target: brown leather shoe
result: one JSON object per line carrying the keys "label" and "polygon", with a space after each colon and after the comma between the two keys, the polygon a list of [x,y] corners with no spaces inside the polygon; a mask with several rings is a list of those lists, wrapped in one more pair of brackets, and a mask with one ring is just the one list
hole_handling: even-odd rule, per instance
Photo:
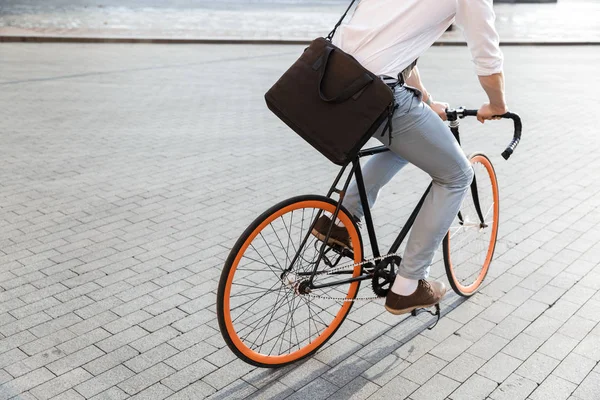
{"label": "brown leather shoe", "polygon": [[[345,227],[334,224],[331,228],[331,233],[329,237],[328,244],[330,245],[335,244],[351,250],[352,246],[351,240],[348,232]],[[324,241],[326,237],[332,222],[331,218],[323,215],[317,221],[311,233],[319,239],[319,240]]]}
{"label": "brown leather shoe", "polygon": [[446,286],[441,282],[433,281],[429,282],[425,280],[420,280],[417,288],[415,292],[408,296],[402,296],[394,293],[390,290],[387,296],[385,306],[386,310],[393,314],[398,315],[408,313],[418,308],[427,308],[438,304],[446,293]]}

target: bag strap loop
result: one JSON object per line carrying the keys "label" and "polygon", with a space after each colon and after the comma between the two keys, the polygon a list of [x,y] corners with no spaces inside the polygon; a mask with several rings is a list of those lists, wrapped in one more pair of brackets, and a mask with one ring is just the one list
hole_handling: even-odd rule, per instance
{"label": "bag strap loop", "polygon": [[352,7],[356,0],[352,0],[349,6],[345,12],[337,23],[334,27],[332,31],[330,32],[326,38],[326,40],[331,41],[337,29],[342,23],[348,13]]}
{"label": "bag strap loop", "polygon": [[328,99],[323,92],[323,84],[330,56],[337,48],[328,46],[321,57],[317,60],[313,66],[314,70],[320,68],[319,89],[319,95],[322,100],[329,103],[343,102],[354,96],[360,92],[369,84],[373,82],[373,78],[369,74],[365,73],[356,79],[336,96]]}

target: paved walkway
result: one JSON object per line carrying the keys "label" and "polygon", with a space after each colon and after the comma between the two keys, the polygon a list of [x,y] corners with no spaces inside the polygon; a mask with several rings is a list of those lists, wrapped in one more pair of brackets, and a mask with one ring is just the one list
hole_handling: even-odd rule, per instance
{"label": "paved walkway", "polygon": [[[305,41],[327,34],[349,2],[342,0],[318,2],[310,0],[257,0],[249,2],[243,0],[175,2],[168,8],[154,0],[139,0],[126,7],[113,0],[100,2],[89,0],[75,4],[70,0],[51,0],[42,2],[35,0],[6,0],[5,4],[0,6],[0,36],[5,38],[16,37],[94,38],[109,39],[121,38],[181,40]],[[597,17],[600,13],[600,2],[593,0],[559,0],[558,4],[496,4],[497,26],[503,43],[600,43],[600,24]],[[440,43],[463,43],[462,33],[458,30],[443,35]]]}
{"label": "paved walkway", "polygon": [[[496,164],[501,190],[501,225],[497,256],[482,292],[465,302],[450,293],[445,301],[445,315],[434,331],[426,331],[429,319],[390,316],[377,301],[356,306],[328,345],[307,361],[279,370],[256,369],[237,360],[221,339],[215,315],[215,292],[222,265],[238,235],[260,213],[279,200],[303,193],[323,193],[338,170],[269,113],[261,96],[302,50],[302,46],[0,44],[0,303],[0,399],[198,399],[209,396],[214,399],[391,399],[596,400],[600,399],[600,189],[598,185],[600,141],[596,127],[599,53],[590,47],[544,48],[505,48],[509,105],[524,119],[524,141],[509,163],[499,157],[511,134],[510,122],[485,123],[463,122],[465,150],[485,150]],[[483,99],[465,48],[433,48],[419,63],[430,91],[443,100],[476,108]],[[427,176],[410,166],[385,189],[373,213],[383,245],[390,245],[403,215],[410,210],[427,184]],[[360,293],[369,295],[369,284]]]}

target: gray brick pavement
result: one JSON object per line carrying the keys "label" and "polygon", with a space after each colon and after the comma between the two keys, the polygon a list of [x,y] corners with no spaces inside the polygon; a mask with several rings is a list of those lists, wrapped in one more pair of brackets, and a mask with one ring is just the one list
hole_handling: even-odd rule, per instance
{"label": "gray brick pavement", "polygon": [[[0,106],[9,112],[0,122],[0,188],[0,398],[45,399],[142,399],[257,398],[412,399],[560,399],[597,400],[600,396],[600,213],[600,192],[593,178],[600,167],[596,155],[600,146],[593,128],[594,75],[599,55],[588,48],[506,48],[509,105],[525,117],[523,145],[508,164],[498,157],[509,136],[509,124],[465,122],[464,148],[485,151],[492,156],[501,184],[502,220],[496,258],[482,292],[463,303],[452,293],[444,300],[445,315],[433,332],[425,329],[430,317],[402,318],[389,315],[377,301],[355,307],[333,339],[310,359],[279,370],[260,370],[243,363],[226,347],[217,329],[215,309],[216,284],[229,248],[254,217],[280,199],[303,193],[323,193],[337,170],[266,111],[261,95],[299,53],[302,47],[241,46],[0,45]],[[476,107],[483,97],[474,80],[465,49],[433,48],[420,62],[429,89],[440,99]],[[428,181],[423,173],[410,166],[385,189],[373,212],[384,246],[391,244],[397,227],[386,215],[406,215]],[[441,265],[433,265],[432,274],[443,276]],[[451,66],[451,76],[441,70]]]}

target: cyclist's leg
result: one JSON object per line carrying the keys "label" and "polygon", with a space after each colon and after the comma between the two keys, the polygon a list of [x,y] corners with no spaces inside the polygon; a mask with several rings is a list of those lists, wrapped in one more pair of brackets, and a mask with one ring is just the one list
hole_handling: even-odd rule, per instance
{"label": "cyclist's leg", "polygon": [[393,139],[390,145],[387,137],[381,138],[382,142],[390,147],[392,151],[429,174],[433,180],[433,185],[413,226],[398,274],[406,279],[419,280],[428,277],[430,264],[437,249],[455,217],[473,178],[473,171],[469,161],[444,122],[427,106],[421,102],[411,90],[404,88],[396,90],[396,97],[400,107],[393,119],[394,130],[392,135]]}
{"label": "cyclist's leg", "polygon": [[[404,159],[395,153],[391,152],[380,153],[371,157],[361,169],[365,186],[369,207],[372,208],[382,187],[386,185],[408,162]],[[347,190],[347,192],[342,203],[348,210],[351,214],[360,219],[365,215],[361,203],[357,185],[355,179],[353,179]]]}

